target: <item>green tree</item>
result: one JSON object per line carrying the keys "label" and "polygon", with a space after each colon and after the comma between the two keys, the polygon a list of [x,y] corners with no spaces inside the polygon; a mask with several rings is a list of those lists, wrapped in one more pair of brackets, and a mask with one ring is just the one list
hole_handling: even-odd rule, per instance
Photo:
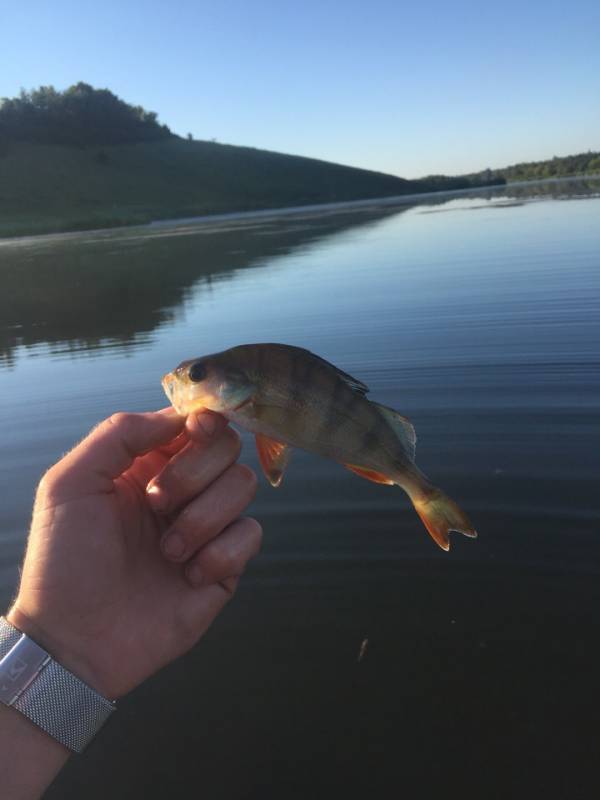
{"label": "green tree", "polygon": [[80,82],[59,93],[53,86],[42,86],[29,92],[22,90],[18,98],[4,98],[0,106],[0,139],[7,141],[25,141],[44,144],[87,145],[107,145],[160,139],[172,136],[168,127],[159,123],[156,113],[139,106],[131,106],[106,89],[97,89],[86,83]]}

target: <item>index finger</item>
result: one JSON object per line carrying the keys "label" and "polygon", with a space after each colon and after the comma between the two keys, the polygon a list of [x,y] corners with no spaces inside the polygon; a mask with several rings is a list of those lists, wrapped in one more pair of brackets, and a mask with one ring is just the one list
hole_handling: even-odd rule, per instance
{"label": "index finger", "polygon": [[84,493],[92,493],[111,490],[113,481],[129,468],[136,458],[175,439],[184,427],[185,419],[172,411],[165,410],[160,412],[136,413],[118,413],[105,420],[74,448],[52,469],[54,490],[60,492],[71,497]]}

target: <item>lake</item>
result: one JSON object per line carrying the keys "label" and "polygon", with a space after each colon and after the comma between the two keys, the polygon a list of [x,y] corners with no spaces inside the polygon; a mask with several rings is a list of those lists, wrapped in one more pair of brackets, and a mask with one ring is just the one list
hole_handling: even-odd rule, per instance
{"label": "lake", "polygon": [[[0,241],[0,422],[2,426],[0,592],[5,608],[17,584],[34,488],[43,471],[98,421],[118,410],[150,410],[166,405],[159,378],[182,360],[245,342],[277,341],[309,348],[369,384],[373,398],[408,415],[416,426],[418,465],[467,510],[481,536],[473,541],[454,533],[449,554],[436,548],[402,491],[361,480],[332,462],[296,451],[282,487],[274,491],[263,478],[251,513],[264,524],[264,549],[242,582],[235,599],[194,651],[125,698],[106,732],[67,767],[47,796],[53,800],[202,796],[212,799],[436,796],[584,798],[598,793],[600,618],[600,182],[589,179],[434,197],[415,203],[184,224]],[[258,469],[251,438],[244,435],[243,460]]]}

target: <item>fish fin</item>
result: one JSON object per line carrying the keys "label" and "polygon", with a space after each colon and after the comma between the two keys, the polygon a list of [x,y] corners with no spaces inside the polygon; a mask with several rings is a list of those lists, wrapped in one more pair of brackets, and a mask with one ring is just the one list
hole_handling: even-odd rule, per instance
{"label": "fish fin", "polygon": [[368,386],[362,382],[336,367],[334,367],[338,376],[355,392],[362,395],[366,395],[369,391]]}
{"label": "fish fin", "polygon": [[281,483],[283,476],[291,455],[292,449],[289,445],[275,440],[261,433],[257,433],[255,437],[258,456],[265,475],[273,487],[278,487]]}
{"label": "fish fin", "polygon": [[344,464],[345,467],[359,476],[376,483],[392,485],[396,482],[384,474],[371,469],[350,464]]}
{"label": "fish fin", "polygon": [[340,369],[335,365],[319,356],[304,348],[295,348],[303,351],[308,355],[324,364],[335,371],[339,378],[343,380],[355,391],[360,394],[366,394],[369,392],[369,388],[366,384]]}
{"label": "fish fin", "polygon": [[447,552],[450,548],[449,531],[457,531],[471,538],[477,538],[477,533],[466,515],[452,499],[439,489],[431,486],[432,490],[422,494],[409,494],[416,510],[428,531],[436,543]]}
{"label": "fish fin", "polygon": [[414,427],[408,418],[405,417],[395,410],[372,401],[370,401],[377,409],[394,430],[404,449],[411,461],[414,461],[416,448],[416,433]]}

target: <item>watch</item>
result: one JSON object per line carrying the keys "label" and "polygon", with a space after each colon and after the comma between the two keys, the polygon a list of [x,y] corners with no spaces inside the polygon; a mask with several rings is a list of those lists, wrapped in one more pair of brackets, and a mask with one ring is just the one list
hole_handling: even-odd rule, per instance
{"label": "watch", "polygon": [[81,753],[116,708],[115,703],[105,698],[53,659],[44,649],[2,617],[0,617],[0,701],[18,710],[35,724],[72,751]]}

